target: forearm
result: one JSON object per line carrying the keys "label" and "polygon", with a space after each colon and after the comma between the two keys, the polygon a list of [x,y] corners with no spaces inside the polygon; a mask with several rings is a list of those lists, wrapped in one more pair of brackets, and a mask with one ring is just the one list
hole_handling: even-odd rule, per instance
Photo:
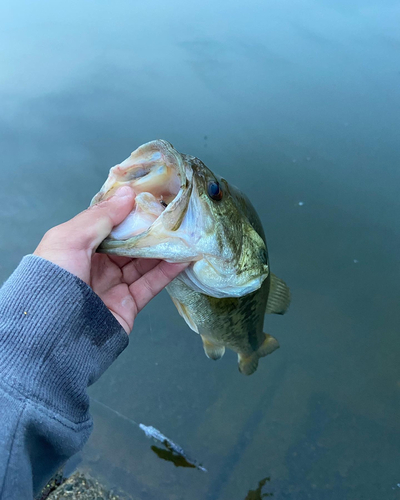
{"label": "forearm", "polygon": [[3,424],[0,428],[0,498],[29,498],[37,491],[59,466],[82,447],[89,435],[92,424],[88,411],[88,398],[85,389],[99,377],[126,346],[129,341],[126,333],[95,293],[80,279],[55,265],[38,257],[27,256],[0,291],[0,405]]}

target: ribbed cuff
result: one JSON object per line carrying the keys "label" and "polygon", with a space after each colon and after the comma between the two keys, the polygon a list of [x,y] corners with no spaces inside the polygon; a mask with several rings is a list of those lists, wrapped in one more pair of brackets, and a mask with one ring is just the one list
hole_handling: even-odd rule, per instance
{"label": "ribbed cuff", "polygon": [[60,267],[40,257],[30,255],[23,258],[18,267],[0,290],[0,378],[27,397],[38,401],[74,422],[80,422],[87,419],[88,401],[86,390],[111,364],[129,343],[127,334],[101,300],[86,283]]}

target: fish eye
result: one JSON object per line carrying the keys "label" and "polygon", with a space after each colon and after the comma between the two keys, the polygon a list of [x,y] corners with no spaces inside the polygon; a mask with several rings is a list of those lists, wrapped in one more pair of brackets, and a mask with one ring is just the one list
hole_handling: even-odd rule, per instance
{"label": "fish eye", "polygon": [[210,181],[208,184],[208,196],[212,199],[216,201],[220,201],[223,197],[223,193],[219,183],[216,181]]}

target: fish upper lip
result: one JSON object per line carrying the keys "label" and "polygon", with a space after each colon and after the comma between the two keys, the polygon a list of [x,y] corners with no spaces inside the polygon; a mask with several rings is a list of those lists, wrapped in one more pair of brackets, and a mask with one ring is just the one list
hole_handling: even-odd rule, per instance
{"label": "fish upper lip", "polygon": [[[157,139],[141,146],[132,152],[130,156],[120,163],[111,168],[108,178],[100,190],[91,201],[91,205],[107,199],[110,192],[114,189],[116,184],[120,184],[130,181],[129,176],[125,179],[122,179],[136,163],[137,169],[142,169],[149,170],[159,159],[152,159],[149,153],[160,153],[162,159],[164,163],[175,170],[180,180],[180,189],[176,196],[178,196],[181,190],[184,190],[187,184],[187,174],[182,155],[173,148],[172,144],[162,139]],[[143,176],[138,176],[139,181]],[[142,161],[140,158],[141,154],[143,157]]]}

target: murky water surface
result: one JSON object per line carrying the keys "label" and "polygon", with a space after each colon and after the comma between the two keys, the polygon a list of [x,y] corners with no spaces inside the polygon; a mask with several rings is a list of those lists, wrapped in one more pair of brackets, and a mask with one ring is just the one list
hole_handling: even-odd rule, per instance
{"label": "murky water surface", "polygon": [[[400,497],[400,369],[399,248],[400,6],[395,0],[326,0],[219,2],[104,1],[36,2],[18,1],[0,4],[1,180],[0,277],[5,280],[23,255],[32,251],[45,230],[84,209],[105,179],[109,167],[128,156],[140,144],[156,138],[168,139],[177,149],[200,157],[209,167],[246,192],[259,212],[268,240],[272,270],[290,284],[294,301],[285,317],[266,317],[265,329],[281,342],[281,349],[261,362],[257,373],[247,379],[238,373],[234,352],[215,363],[205,358],[199,338],[187,327],[164,292],[139,315],[128,348],[92,390],[95,431],[82,456],[82,464],[138,499],[240,500],[273,497],[279,499],[396,499]],[[208,474],[194,468],[177,467],[150,447],[159,445],[147,439],[136,423],[154,426],[207,468]]]}

